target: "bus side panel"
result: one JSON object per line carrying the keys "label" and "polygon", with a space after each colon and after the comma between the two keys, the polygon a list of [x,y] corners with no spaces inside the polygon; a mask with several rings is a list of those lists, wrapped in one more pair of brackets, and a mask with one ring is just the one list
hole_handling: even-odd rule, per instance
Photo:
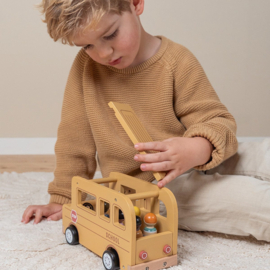
{"label": "bus side panel", "polygon": [[70,225],[71,221],[71,204],[64,204],[62,208],[62,232],[65,233],[66,228]]}
{"label": "bus side panel", "polygon": [[[137,240],[136,257],[135,256],[136,264],[139,264],[150,261],[155,260],[162,258],[167,257],[173,254],[172,249],[170,253],[169,254],[163,253],[163,249],[165,245],[169,245],[172,248],[173,238],[172,240],[173,236],[172,232],[166,231],[168,232],[158,233],[153,235],[147,236],[142,237]],[[144,260],[140,259],[139,255],[141,251],[145,251],[148,255],[146,259]]]}
{"label": "bus side panel", "polygon": [[94,232],[95,228],[86,222],[81,222],[81,221],[77,223],[77,228],[79,236],[79,241],[81,245],[82,245],[99,256],[102,257],[102,255],[105,250],[106,245],[106,241],[100,237],[97,233]]}
{"label": "bus side panel", "polygon": [[82,245],[97,255],[102,258],[102,256],[105,250],[109,247],[111,247],[115,249],[119,257],[120,266],[125,265],[126,267],[130,264],[131,260],[131,253],[129,252],[130,248],[128,249],[124,249],[120,246],[112,242],[105,239],[98,234],[93,231],[89,231],[89,229],[78,224],[77,226],[79,233],[80,244]]}
{"label": "bus side panel", "polygon": [[130,240],[125,240],[121,234],[121,230],[116,228],[111,223],[108,223],[97,216],[94,216],[77,207],[76,210],[77,210],[78,218],[76,225],[78,231],[80,244],[81,244],[96,254],[101,257],[106,249],[110,246],[116,249],[119,255],[120,261],[123,257],[128,258],[128,264],[131,260],[131,254],[130,252],[131,248],[131,244]]}

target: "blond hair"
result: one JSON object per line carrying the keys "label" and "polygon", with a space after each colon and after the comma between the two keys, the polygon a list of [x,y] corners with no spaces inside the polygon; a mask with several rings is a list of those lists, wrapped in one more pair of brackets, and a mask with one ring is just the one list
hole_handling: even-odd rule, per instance
{"label": "blond hair", "polygon": [[88,29],[96,29],[96,27],[99,22],[104,15],[110,13],[115,13],[121,15],[125,11],[131,12],[130,6],[131,0],[42,0],[42,2],[36,6],[45,17],[42,21],[47,24],[47,29],[49,34],[54,41],[60,40],[64,44],[74,45],[72,40],[74,36],[79,32]]}

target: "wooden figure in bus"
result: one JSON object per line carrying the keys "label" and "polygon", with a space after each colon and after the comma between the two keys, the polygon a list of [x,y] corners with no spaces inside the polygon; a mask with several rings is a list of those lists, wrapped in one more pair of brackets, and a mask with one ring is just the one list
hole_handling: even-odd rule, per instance
{"label": "wooden figure in bus", "polygon": [[110,203],[104,202],[104,213],[106,213],[109,209],[110,205],[108,204]]}
{"label": "wooden figure in bus", "polygon": [[140,228],[142,223],[141,220],[141,218],[140,217],[136,215],[136,237],[137,239],[144,236],[143,235],[143,234]]}
{"label": "wooden figure in bus", "polygon": [[82,205],[89,209],[94,210],[94,208],[92,204],[90,203],[86,202]]}
{"label": "wooden figure in bus", "polygon": [[135,206],[134,207],[135,215],[140,217],[141,216],[141,212],[139,207]]}
{"label": "wooden figure in bus", "polygon": [[157,228],[156,230],[155,226],[157,222],[157,218],[155,214],[153,213],[147,213],[144,217],[144,222],[146,226],[144,229],[144,236],[146,236],[154,234],[158,233],[157,232]]}
{"label": "wooden figure in bus", "polygon": [[124,216],[123,212],[119,209],[119,223],[123,225],[125,225],[124,222]]}

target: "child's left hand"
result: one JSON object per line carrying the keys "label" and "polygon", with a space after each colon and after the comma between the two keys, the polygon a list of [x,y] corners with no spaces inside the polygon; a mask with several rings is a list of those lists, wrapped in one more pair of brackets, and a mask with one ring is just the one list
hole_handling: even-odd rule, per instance
{"label": "child's left hand", "polygon": [[143,143],[139,143],[135,145],[135,149],[139,151],[161,151],[156,153],[140,154],[136,154],[134,158],[136,161],[143,162],[140,167],[142,171],[162,171],[167,172],[166,176],[158,182],[158,186],[161,188],[174,179],[188,170],[196,166],[204,164],[208,162],[211,156],[213,149],[213,145],[206,139],[202,137],[195,137],[191,138],[181,137],[173,137],[160,142],[158,141]]}

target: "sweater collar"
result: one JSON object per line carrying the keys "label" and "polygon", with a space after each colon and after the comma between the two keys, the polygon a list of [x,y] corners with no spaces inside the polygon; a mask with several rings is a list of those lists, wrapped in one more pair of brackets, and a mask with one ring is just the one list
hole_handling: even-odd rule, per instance
{"label": "sweater collar", "polygon": [[166,50],[168,44],[168,40],[166,37],[162,36],[155,36],[161,39],[161,44],[159,49],[157,53],[142,63],[136,66],[132,67],[128,67],[123,69],[119,69],[115,68],[112,66],[105,66],[115,72],[124,74],[128,74],[137,73],[147,68],[159,60],[162,56]]}

